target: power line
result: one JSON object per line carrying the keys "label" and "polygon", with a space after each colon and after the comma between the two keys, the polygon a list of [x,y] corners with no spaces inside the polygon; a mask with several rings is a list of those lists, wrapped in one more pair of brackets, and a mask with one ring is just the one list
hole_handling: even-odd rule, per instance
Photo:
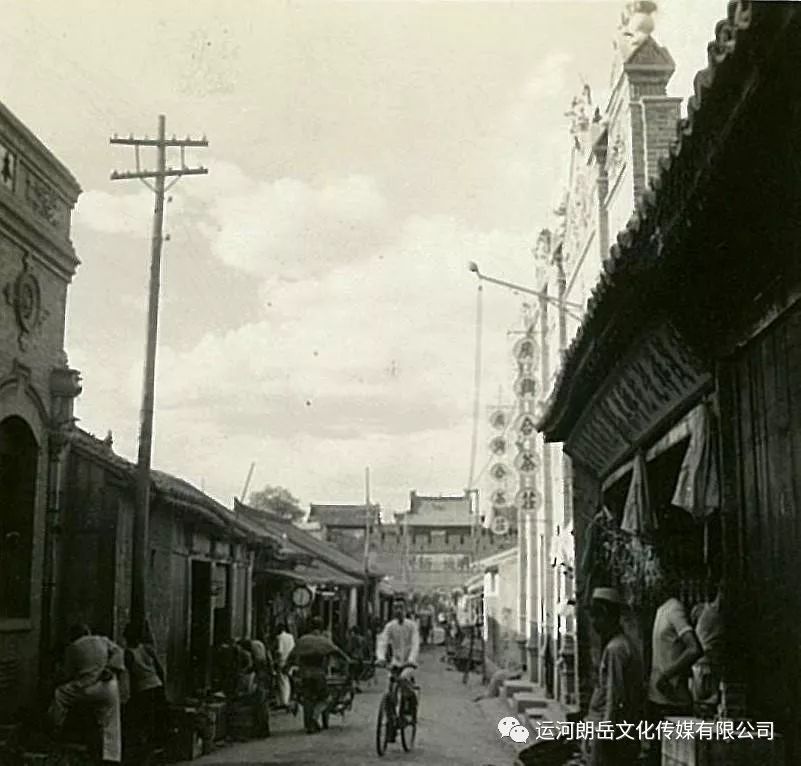
{"label": "power line", "polygon": [[[188,168],[185,162],[185,147],[208,147],[207,139],[190,139],[166,138],[166,117],[160,114],[158,122],[158,134],[156,139],[112,136],[109,143],[135,147],[136,171],[112,172],[111,180],[138,179],[155,193],[155,203],[152,234],[146,353],[140,426],[133,550],[133,569],[131,599],[131,622],[140,625],[145,623],[147,616],[147,576],[149,568],[149,516],[150,474],[152,447],[156,349],[160,284],[161,254],[164,239],[163,232],[165,192],[184,176],[207,174],[207,168]],[[157,165],[155,170],[141,169],[140,147],[157,149]],[[178,169],[167,165],[167,148],[180,148],[181,165]],[[169,185],[164,183],[167,178],[173,179]],[[152,186],[147,179],[154,179]]]}

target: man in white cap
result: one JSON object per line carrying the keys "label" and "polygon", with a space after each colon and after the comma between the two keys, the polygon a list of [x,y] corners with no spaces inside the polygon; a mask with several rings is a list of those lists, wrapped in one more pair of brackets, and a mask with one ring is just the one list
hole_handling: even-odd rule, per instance
{"label": "man in white cap", "polygon": [[[643,719],[644,677],[643,663],[638,649],[624,632],[621,623],[622,599],[616,588],[600,587],[593,591],[590,611],[593,628],[599,634],[603,648],[599,667],[597,684],[592,696],[586,721],[595,723],[610,722],[614,731],[609,739],[599,739],[596,732],[587,741],[590,766],[628,766],[636,763],[639,756],[640,744],[637,738],[636,726]],[[631,724],[629,729],[621,729],[620,724]],[[628,731],[627,738],[621,737],[624,731]]]}

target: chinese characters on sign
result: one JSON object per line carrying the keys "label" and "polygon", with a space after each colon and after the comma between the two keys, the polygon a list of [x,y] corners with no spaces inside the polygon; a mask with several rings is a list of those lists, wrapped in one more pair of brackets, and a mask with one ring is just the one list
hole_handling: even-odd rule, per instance
{"label": "chinese characters on sign", "polygon": [[622,372],[611,381],[569,442],[568,452],[600,475],[640,438],[657,424],[681,402],[685,400],[704,385],[709,377],[702,364],[691,355],[674,329],[667,325],[650,334],[640,345],[631,361],[622,367]]}
{"label": "chinese characters on sign", "polygon": [[[687,720],[663,721],[656,724],[645,722],[635,723],[622,723],[582,721],[578,722],[540,722],[534,732],[534,740],[621,740],[628,739],[637,741],[668,740],[712,740],[733,741],[739,739],[774,740],[774,722],[759,722],[726,720],[712,721]],[[525,742],[531,734],[516,719],[509,717],[501,720],[497,726],[502,737],[508,736],[517,742]],[[519,729],[524,729],[524,735]]]}

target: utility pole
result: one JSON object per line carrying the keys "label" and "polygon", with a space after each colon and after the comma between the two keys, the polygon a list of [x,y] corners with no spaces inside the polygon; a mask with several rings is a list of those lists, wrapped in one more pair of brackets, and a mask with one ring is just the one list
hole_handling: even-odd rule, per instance
{"label": "utility pole", "polygon": [[370,470],[368,466],[365,469],[365,521],[364,544],[364,587],[363,618],[365,635],[367,635],[370,628],[370,615],[372,610],[370,606],[372,594],[371,594],[369,570],[370,539],[371,535],[370,500]]}
{"label": "utility pole", "polygon": [[[154,192],[155,202],[152,232],[150,278],[147,324],[147,339],[137,467],[136,508],[134,527],[132,580],[130,622],[145,626],[147,618],[149,555],[149,524],[150,478],[153,426],[155,367],[163,231],[165,192],[185,175],[204,175],[209,172],[205,167],[190,168],[185,165],[185,149],[191,147],[208,147],[206,137],[199,140],[167,138],[165,115],[159,115],[158,134],[156,139],[112,136],[110,144],[134,146],[137,171],[123,172],[112,171],[111,180],[128,180],[137,179]],[[140,150],[143,146],[155,148],[157,153],[157,166],[155,170],[142,169],[140,162]],[[180,148],[181,165],[178,169],[167,165],[167,148]],[[169,177],[173,179],[168,186],[165,181]],[[149,183],[148,179],[154,179],[154,184]]]}
{"label": "utility pole", "polygon": [[241,501],[243,504],[247,504],[247,491],[250,485],[250,484],[255,466],[255,462],[252,462],[249,469],[242,492],[241,497]]}

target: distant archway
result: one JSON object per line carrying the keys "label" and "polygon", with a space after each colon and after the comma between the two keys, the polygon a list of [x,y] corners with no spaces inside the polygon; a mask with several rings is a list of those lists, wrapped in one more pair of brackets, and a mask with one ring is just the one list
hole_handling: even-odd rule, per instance
{"label": "distant archway", "polygon": [[38,446],[33,433],[24,419],[13,416],[0,421],[0,618],[15,619],[30,617],[31,605],[31,577],[38,455]]}

